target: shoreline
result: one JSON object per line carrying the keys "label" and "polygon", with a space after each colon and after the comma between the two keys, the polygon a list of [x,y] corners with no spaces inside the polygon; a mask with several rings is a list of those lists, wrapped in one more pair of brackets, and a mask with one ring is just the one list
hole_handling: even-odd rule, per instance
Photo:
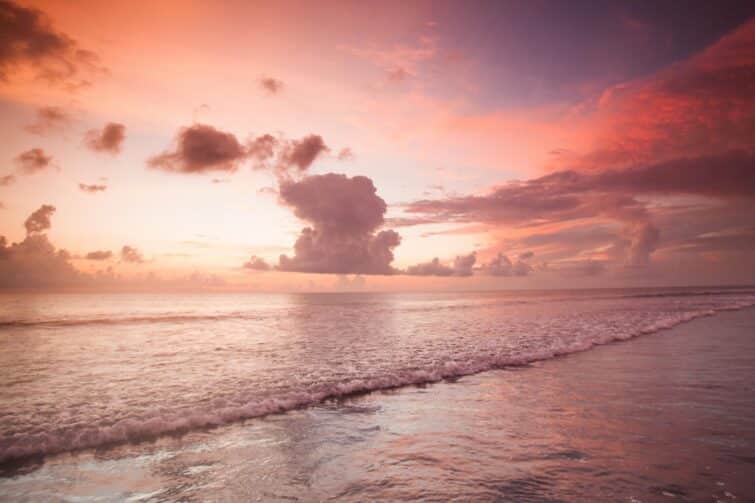
{"label": "shoreline", "polygon": [[480,501],[581,501],[589,497],[608,501],[731,500],[755,496],[750,490],[751,450],[755,442],[755,412],[749,393],[755,388],[750,369],[755,360],[755,309],[744,309],[685,323],[654,337],[637,337],[629,344],[607,344],[589,351],[531,364],[525,368],[499,369],[432,385],[406,387],[320,403],[314,406],[153,441],[57,455],[13,477],[0,479],[0,493],[12,499],[14,495],[34,494],[36,499],[85,499],[146,501],[327,500],[448,500],[462,495]]}

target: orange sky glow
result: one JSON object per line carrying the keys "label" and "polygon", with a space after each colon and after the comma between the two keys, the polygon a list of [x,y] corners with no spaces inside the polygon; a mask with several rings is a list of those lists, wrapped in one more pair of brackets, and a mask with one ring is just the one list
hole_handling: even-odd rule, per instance
{"label": "orange sky glow", "polygon": [[564,11],[549,21],[504,2],[484,16],[462,11],[460,2],[400,2],[193,2],[3,1],[0,61],[0,152],[0,289],[190,289],[279,291],[487,289],[754,283],[755,271],[755,21],[749,8],[714,19],[704,33],[695,25],[674,28],[623,6],[604,5],[595,20],[573,19]]}

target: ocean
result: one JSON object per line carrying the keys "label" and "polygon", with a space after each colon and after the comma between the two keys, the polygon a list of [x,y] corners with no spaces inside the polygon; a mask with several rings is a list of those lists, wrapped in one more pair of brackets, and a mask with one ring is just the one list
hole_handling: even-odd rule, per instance
{"label": "ocean", "polygon": [[[0,302],[0,498],[11,500],[277,501],[372,500],[584,501],[589,495],[603,495],[595,500],[635,501],[754,498],[743,483],[755,472],[755,316],[755,288],[679,288],[657,289],[459,293],[178,294],[2,294]],[[680,429],[689,422],[704,422],[704,450],[693,433]],[[621,476],[598,456],[627,460]],[[659,462],[677,478],[653,480]],[[683,391],[658,392],[683,381]],[[719,457],[732,454],[737,472]],[[692,454],[696,466],[676,466]],[[192,462],[164,471],[179,459]],[[585,445],[571,445],[583,436]]]}

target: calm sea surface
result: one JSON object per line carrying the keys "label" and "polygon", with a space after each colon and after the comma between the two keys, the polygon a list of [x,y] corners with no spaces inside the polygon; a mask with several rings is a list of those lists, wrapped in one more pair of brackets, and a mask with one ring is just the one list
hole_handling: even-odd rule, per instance
{"label": "calm sea surface", "polygon": [[[754,421],[755,354],[754,289],[691,289],[429,294],[0,295],[0,498],[35,500],[62,499],[143,500],[322,500],[334,498],[357,501],[376,499],[578,501],[593,491],[610,499],[646,501],[668,498],[714,501],[753,498],[742,486],[742,472],[755,477]],[[607,465],[602,476],[594,463],[602,445],[612,461],[627,453],[627,463],[637,463],[634,450],[654,451],[643,466],[630,464],[621,478]],[[736,456],[740,472],[726,480],[716,453],[689,467],[701,441]],[[655,436],[645,431],[647,421],[656,421],[654,431],[666,431],[671,445],[657,453]],[[642,480],[643,470],[677,472],[677,482]],[[155,469],[175,459],[192,460],[170,476],[156,476]],[[687,422],[711,421],[711,430],[685,432],[677,428],[680,416]],[[640,336],[637,340],[565,358],[553,358]],[[655,392],[678,381],[684,386],[674,398]],[[586,428],[593,430],[588,445],[570,445]],[[392,389],[409,385],[421,386],[359,397],[362,392]],[[551,472],[531,475],[545,463]],[[134,483],[123,487],[123,473]],[[314,476],[321,467],[328,476]]]}

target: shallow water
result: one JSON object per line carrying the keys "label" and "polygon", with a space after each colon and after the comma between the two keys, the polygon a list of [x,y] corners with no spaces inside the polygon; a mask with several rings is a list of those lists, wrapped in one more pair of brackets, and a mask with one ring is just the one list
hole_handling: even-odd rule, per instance
{"label": "shallow water", "polygon": [[[413,383],[423,383],[554,357],[673,326],[684,321],[753,304],[755,295],[747,291],[656,291],[505,294],[226,296],[33,296],[4,298],[1,311],[3,388],[0,397],[0,450],[8,468],[0,492],[16,499],[44,499],[56,493],[116,500],[132,498],[221,500],[254,499],[428,499],[580,500],[579,495],[601,494],[605,498],[678,498],[748,496],[739,479],[753,467],[753,310],[718,315],[678,326],[674,331],[518,369],[490,372],[437,385],[342,400],[239,424],[240,419],[317,403],[328,397]],[[72,447],[101,449],[49,458],[43,466],[37,455],[66,451]],[[740,475],[723,473],[727,462],[739,467]],[[155,443],[133,443],[158,436]],[[159,435],[185,432],[180,438]]]}

